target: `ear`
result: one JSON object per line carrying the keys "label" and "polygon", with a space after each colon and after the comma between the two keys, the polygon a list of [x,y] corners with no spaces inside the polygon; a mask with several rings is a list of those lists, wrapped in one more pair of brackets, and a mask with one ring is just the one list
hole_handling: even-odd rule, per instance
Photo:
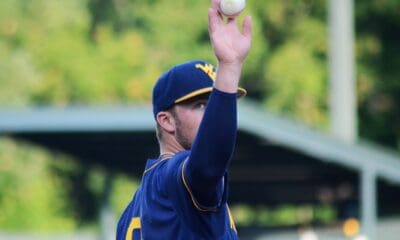
{"label": "ear", "polygon": [[156,117],[157,119],[158,124],[160,125],[163,130],[169,133],[174,133],[176,128],[175,120],[171,113],[169,112],[162,111],[158,113]]}

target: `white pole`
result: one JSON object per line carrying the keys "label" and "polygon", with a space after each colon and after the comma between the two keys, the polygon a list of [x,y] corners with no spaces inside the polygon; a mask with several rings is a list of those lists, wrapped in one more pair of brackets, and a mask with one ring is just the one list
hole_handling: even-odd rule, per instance
{"label": "white pole", "polygon": [[356,139],[357,135],[356,110],[356,95],[354,71],[354,34],[353,11],[353,0],[329,0],[329,7],[329,71],[330,93],[330,117],[331,131],[334,136],[349,143],[353,143]]}
{"label": "white pole", "polygon": [[368,236],[368,240],[376,240],[376,229],[377,207],[376,209],[377,201],[376,203],[377,190],[376,173],[372,166],[365,166],[362,170],[360,179],[361,183],[361,191],[360,198],[361,206],[362,228],[362,233]]}

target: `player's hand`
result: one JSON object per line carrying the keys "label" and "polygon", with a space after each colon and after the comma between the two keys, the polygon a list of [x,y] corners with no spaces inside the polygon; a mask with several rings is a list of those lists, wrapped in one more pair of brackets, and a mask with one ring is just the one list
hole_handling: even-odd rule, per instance
{"label": "player's hand", "polygon": [[213,49],[219,63],[234,64],[242,64],[248,53],[250,49],[252,36],[251,35],[251,20],[250,16],[246,16],[243,23],[241,32],[238,28],[236,18],[228,18],[227,22],[225,22],[219,10],[219,5],[221,0],[212,0],[211,7],[208,12],[208,23],[209,33]]}

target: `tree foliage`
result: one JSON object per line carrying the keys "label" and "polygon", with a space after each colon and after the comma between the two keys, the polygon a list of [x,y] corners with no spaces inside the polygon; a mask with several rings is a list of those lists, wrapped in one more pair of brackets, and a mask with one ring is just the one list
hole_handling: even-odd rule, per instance
{"label": "tree foliage", "polygon": [[[188,0],[142,0],[36,0],[32,1],[12,0],[1,0],[0,5],[0,105],[18,107],[22,106],[51,105],[141,103],[150,102],[152,85],[164,70],[179,62],[195,59],[203,59],[215,63],[208,37],[207,16],[208,1]],[[327,94],[327,0],[263,1],[248,1],[244,15],[251,14],[253,21],[253,46],[244,68],[242,84],[248,90],[250,98],[262,103],[265,108],[296,118],[314,126],[327,127]],[[30,229],[57,229],[61,226],[71,229],[76,227],[73,217],[89,222],[96,217],[89,207],[87,212],[79,211],[73,200],[61,205],[57,200],[69,194],[72,187],[59,188],[60,183],[69,177],[72,184],[77,179],[84,181],[87,194],[82,198],[95,199],[101,194],[96,183],[104,181],[104,171],[100,169],[86,169],[82,166],[68,163],[50,167],[52,160],[59,156],[7,139],[0,139],[0,227],[7,229],[23,228]],[[362,137],[396,148],[400,148],[400,109],[398,105],[400,98],[400,48],[398,42],[400,38],[400,0],[357,0],[355,4],[358,109],[359,113],[359,132]],[[117,193],[125,192],[135,186],[118,175]],[[119,212],[126,199],[126,195],[112,200]],[[47,219],[46,225],[37,220],[41,217]],[[29,212],[31,219],[21,219]],[[27,198],[21,198],[21,194],[26,194]],[[46,205],[55,206],[47,210]],[[27,167],[34,169],[26,172]],[[95,208],[97,203],[90,206]]]}
{"label": "tree foliage", "polygon": [[[52,156],[42,149],[22,143],[17,143],[8,139],[0,138],[0,229],[5,230],[10,230],[23,229],[27,231],[47,231],[51,229],[54,231],[69,231],[77,227],[68,201],[59,201],[66,197],[68,186],[64,184],[62,179],[50,170],[51,166],[60,162],[49,161],[58,157]],[[57,160],[63,162],[66,168],[72,164],[65,158]]]}

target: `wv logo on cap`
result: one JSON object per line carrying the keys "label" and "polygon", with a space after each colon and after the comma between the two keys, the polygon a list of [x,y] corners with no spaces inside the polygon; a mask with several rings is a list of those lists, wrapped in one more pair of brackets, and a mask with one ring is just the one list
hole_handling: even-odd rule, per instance
{"label": "wv logo on cap", "polygon": [[207,64],[199,64],[201,63],[197,64],[196,63],[195,67],[202,70],[205,73],[214,81],[215,81],[216,75],[215,69],[213,65],[209,64],[205,63]]}

